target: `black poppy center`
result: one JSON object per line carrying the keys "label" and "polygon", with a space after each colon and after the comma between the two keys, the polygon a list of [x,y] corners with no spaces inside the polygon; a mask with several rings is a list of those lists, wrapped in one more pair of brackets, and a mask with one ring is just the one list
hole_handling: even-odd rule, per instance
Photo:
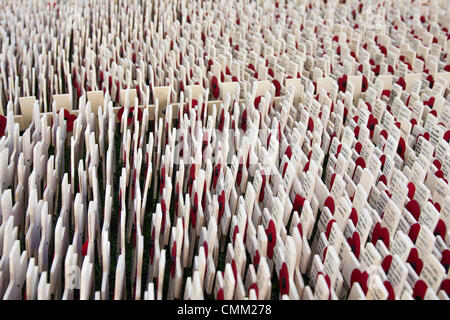
{"label": "black poppy center", "polygon": [[282,277],[281,282],[282,288],[285,289],[286,287],[286,281],[285,277]]}
{"label": "black poppy center", "polygon": [[270,243],[274,240],[273,239],[271,231],[268,235],[268,240]]}

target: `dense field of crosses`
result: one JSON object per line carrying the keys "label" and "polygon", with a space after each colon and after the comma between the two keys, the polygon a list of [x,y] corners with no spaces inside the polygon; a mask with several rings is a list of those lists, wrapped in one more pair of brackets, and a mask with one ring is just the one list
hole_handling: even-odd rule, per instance
{"label": "dense field of crosses", "polygon": [[450,168],[450,66],[449,45],[450,9],[445,1],[317,1],[307,0],[277,1],[97,0],[73,1],[3,0],[0,7],[0,299],[292,299],[296,300],[359,299],[378,300],[413,299],[448,300],[450,295],[450,188],[448,184]]}

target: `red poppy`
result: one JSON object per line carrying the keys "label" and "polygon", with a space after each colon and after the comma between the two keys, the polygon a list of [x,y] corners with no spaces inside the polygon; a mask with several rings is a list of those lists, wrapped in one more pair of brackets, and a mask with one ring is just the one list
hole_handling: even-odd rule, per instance
{"label": "red poppy", "polygon": [[336,150],[335,158],[336,157],[337,158],[340,153],[342,148],[342,144],[339,144]]}
{"label": "red poppy", "polygon": [[213,76],[211,80],[211,84],[212,94],[215,99],[218,99],[220,95],[220,90],[217,77],[215,76]]}
{"label": "red poppy", "polygon": [[385,175],[384,174],[380,175],[380,176],[378,180],[379,182],[383,182],[385,186],[386,184],[387,186],[387,179]]}
{"label": "red poppy", "polygon": [[277,238],[276,229],[273,220],[270,220],[267,229],[265,230],[267,237],[268,240],[267,245],[267,257],[270,259],[272,259]]}
{"label": "red poppy", "polygon": [[442,257],[440,262],[444,267],[447,274],[449,269],[450,263],[450,250],[448,249],[446,249],[441,252]]}
{"label": "red poppy", "polygon": [[364,158],[360,157],[358,157],[355,162],[355,172],[357,168],[360,167],[361,167],[363,170],[366,166]]}
{"label": "red poppy", "polygon": [[381,97],[385,96],[389,98],[390,96],[391,91],[386,89],[387,90],[383,90],[382,93]]}
{"label": "red poppy", "polygon": [[[130,107],[132,108],[129,108],[127,118],[127,126],[132,124],[134,120],[134,107]],[[119,122],[121,122],[123,114],[125,110],[125,108],[123,107],[121,108],[120,108],[117,115]],[[139,108],[137,108],[138,112],[138,121],[141,122],[142,120],[143,113],[141,109]]]}
{"label": "red poppy", "polygon": [[387,54],[387,50],[385,46],[381,45],[379,47],[380,50],[383,54],[384,55],[386,56]]}
{"label": "red poppy", "polygon": [[298,223],[297,226],[297,228],[301,237],[303,237],[303,228],[301,223]]}
{"label": "red poppy", "polygon": [[281,295],[288,295],[289,293],[289,275],[287,265],[285,262],[282,265],[282,266],[279,273],[279,286]]}
{"label": "red poppy", "polygon": [[433,162],[434,166],[439,170],[441,170],[442,166],[441,162],[437,159],[434,159]]}
{"label": "red poppy", "polygon": [[373,139],[374,131],[375,133],[375,128],[378,123],[378,122],[377,118],[372,115],[374,114],[370,114],[368,119],[367,128],[369,129],[370,133],[370,138]]}
{"label": "red poppy", "polygon": [[419,218],[421,213],[421,211],[420,206],[417,201],[413,199],[408,202],[405,207],[413,216],[416,220],[417,222]]}
{"label": "red poppy", "polygon": [[390,242],[390,238],[388,229],[384,227],[382,227],[380,222],[377,222],[374,228],[372,235],[372,244],[375,246],[378,240],[382,240],[386,247],[387,248],[389,249]]}
{"label": "red poppy", "polygon": [[280,96],[281,90],[281,86],[280,82],[276,79],[275,78],[272,82],[275,87],[275,95],[276,97]]}
{"label": "red poppy", "polygon": [[[317,280],[319,276],[319,275],[323,275],[323,276],[325,280],[329,290],[331,289],[331,281],[328,275],[323,273],[323,271],[322,273],[321,271],[317,273],[316,280],[317,282]],[[331,293],[330,291],[329,298],[330,300],[331,298]]]}
{"label": "red poppy", "polygon": [[417,275],[420,275],[421,272],[423,267],[423,262],[419,257],[418,251],[416,247],[411,248],[411,249],[406,262],[410,264],[411,266],[415,271]]}
{"label": "red poppy", "polygon": [[336,177],[336,173],[333,173],[330,179],[330,184],[329,189],[331,190],[332,187],[334,183]]}
{"label": "red poppy", "polygon": [[366,91],[368,87],[368,83],[367,79],[365,75],[362,75],[362,81],[361,88],[361,92],[366,92]]}
{"label": "red poppy", "polygon": [[241,116],[241,128],[244,132],[245,134],[247,127],[247,109],[244,109]]}
{"label": "red poppy", "polygon": [[224,300],[224,292],[223,288],[220,288],[218,291],[217,295],[216,300]]}
{"label": "red poppy", "polygon": [[360,284],[362,291],[363,289],[364,294],[367,294],[368,288],[368,284],[367,284],[369,276],[369,275],[366,271],[362,272],[358,269],[354,269],[352,272],[351,277],[351,286],[356,282]]}
{"label": "red poppy", "polygon": [[[73,124],[74,122],[77,118],[78,117],[72,114],[66,109],[61,109],[57,111],[58,115],[60,111],[63,110],[64,116],[64,120],[66,120],[66,128],[67,132],[72,132],[73,130]],[[6,126],[6,118],[2,116],[0,116],[0,137],[4,135],[5,130]],[[5,120],[1,119],[4,118],[5,118]]]}
{"label": "red poppy", "polygon": [[255,292],[257,298],[259,298],[258,295],[259,291],[258,293],[258,285],[256,282],[254,283],[249,287],[248,292],[248,296],[250,292],[253,289]]}
{"label": "red poppy", "polygon": [[373,69],[372,67],[372,71],[376,74],[374,75],[379,76],[380,72],[380,65],[375,66]]}
{"label": "red poppy", "polygon": [[384,129],[380,132],[380,136],[383,136],[385,139],[386,141],[388,138],[388,134],[386,130]]}
{"label": "red poppy", "polygon": [[234,244],[236,237],[236,236],[239,232],[239,227],[236,225],[233,230],[232,241]]}
{"label": "red poppy", "polygon": [[329,196],[325,199],[324,203],[324,207],[326,207],[330,210],[331,214],[333,214],[334,216],[335,206],[334,199],[330,196]]}
{"label": "red poppy", "polygon": [[450,64],[449,64],[444,67],[444,71],[449,72],[450,72]]}
{"label": "red poppy", "polygon": [[262,178],[262,183],[258,201],[261,203],[263,201],[265,193],[266,180],[266,176],[263,171],[261,174]]}
{"label": "red poppy", "polygon": [[247,67],[253,71],[256,71],[255,66],[254,68],[253,64],[250,63]]}
{"label": "red poppy", "polygon": [[415,300],[424,300],[426,292],[428,288],[427,284],[422,280],[418,280],[415,284],[413,290],[413,295],[412,295]]}
{"label": "red poppy", "polygon": [[292,150],[291,146],[288,146],[285,151],[285,154],[288,158],[290,160],[292,156]]}
{"label": "red poppy", "polygon": [[224,109],[222,109],[219,119],[219,122],[218,127],[221,132],[222,132],[224,124],[225,117],[224,113]]}
{"label": "red poppy", "polygon": [[349,218],[353,223],[354,226],[356,226],[358,222],[358,215],[356,209],[352,207],[350,216],[349,217]]}
{"label": "red poppy", "polygon": [[437,178],[442,179],[446,180],[445,179],[444,176],[444,172],[441,171],[443,170],[439,170],[434,173],[434,174]]}
{"label": "red poppy", "polygon": [[300,215],[303,206],[304,204],[305,198],[300,195],[301,194],[296,194],[293,205],[293,211],[297,211]]}
{"label": "red poppy", "polygon": [[393,258],[394,257],[390,254],[389,254],[384,257],[384,258],[381,265],[385,274],[388,274]]}
{"label": "red poppy", "polygon": [[254,101],[254,105],[255,109],[257,109],[258,111],[259,105],[261,101],[262,96],[257,96],[259,97],[256,97]]}
{"label": "red poppy", "polygon": [[450,141],[450,129],[449,131],[448,129],[444,135],[443,139],[447,142],[449,143]]}
{"label": "red poppy", "polygon": [[434,234],[435,236],[440,235],[442,239],[446,239],[445,238],[447,232],[446,227],[446,225],[442,219],[439,219],[434,231]]}
{"label": "red poppy", "polygon": [[193,183],[195,179],[195,164],[192,164],[190,170],[189,178],[188,183],[188,190],[189,194],[192,194],[192,191]]}
{"label": "red poppy", "polygon": [[218,197],[219,210],[218,211],[218,222],[216,223],[220,224],[221,220],[222,219],[225,207],[225,193],[223,190],[222,192]]}
{"label": "red poppy", "polygon": [[236,178],[236,182],[239,187],[241,185],[242,177],[243,163],[239,163],[238,168],[238,170]]}
{"label": "red poppy", "polygon": [[395,300],[395,293],[391,283],[387,280],[383,282],[383,283],[388,293],[388,297],[387,300]]}
{"label": "red poppy", "polygon": [[328,222],[327,227],[325,233],[326,238],[328,239],[332,228],[333,224],[337,222],[336,221],[335,219],[332,219]]}
{"label": "red poppy", "polygon": [[162,216],[161,225],[160,229],[163,230],[164,230],[166,222],[166,215],[167,217],[166,210],[166,204],[164,199],[162,199],[161,202],[161,208]]}
{"label": "red poppy", "polygon": [[441,290],[445,291],[448,296],[450,296],[450,279],[446,278],[448,279],[444,279],[441,284],[440,289]]}
{"label": "red poppy", "polygon": [[403,77],[400,77],[398,81],[395,83],[401,86],[404,91],[406,88],[406,83]]}
{"label": "red poppy", "polygon": [[392,74],[394,74],[394,69],[392,65],[388,65],[388,72]]}
{"label": "red poppy", "polygon": [[196,222],[198,206],[198,195],[196,191],[194,197],[194,202],[192,206],[190,212],[190,216],[191,224],[195,229],[196,225]]}
{"label": "red poppy", "polygon": [[256,250],[255,255],[253,259],[253,264],[255,268],[255,271],[257,271],[259,265],[260,259],[260,254],[258,250]]}
{"label": "red poppy", "polygon": [[348,81],[347,75],[343,75],[342,77],[338,79],[339,92],[340,91],[345,93],[347,85],[347,81]]}
{"label": "red poppy", "polygon": [[81,250],[81,254],[82,256],[86,256],[87,254],[89,242],[89,237],[87,237],[86,241],[83,245]]}
{"label": "red poppy", "polygon": [[285,162],[282,172],[282,177],[284,180],[286,169],[287,171],[288,163],[289,162]]}
{"label": "red poppy", "polygon": [[308,130],[312,132],[314,131],[314,122],[312,118],[310,117],[309,116],[308,125]]}
{"label": "red poppy", "polygon": [[433,76],[429,74],[426,79],[429,83],[429,87],[432,88],[434,84],[434,80]]}
{"label": "red poppy", "polygon": [[400,137],[397,148],[397,154],[404,160],[405,153],[406,149],[406,145],[405,140],[401,137]]}
{"label": "red poppy", "polygon": [[407,185],[408,191],[408,197],[409,199],[413,199],[415,194],[415,186],[413,182],[409,182]]}
{"label": "red poppy", "polygon": [[174,241],[172,247],[170,258],[170,272],[171,278],[174,278],[175,274],[176,266],[176,241]]}
{"label": "red poppy", "polygon": [[357,139],[359,138],[360,127],[358,126],[356,126],[354,130],[354,134],[356,140]]}
{"label": "red poppy", "polygon": [[408,235],[412,242],[415,243],[417,239],[419,232],[421,228],[421,227],[419,223],[415,223],[413,224],[412,224],[409,230]]}
{"label": "red poppy", "polygon": [[359,259],[360,252],[361,246],[359,233],[356,231],[354,231],[352,237],[348,238],[347,237],[347,241],[350,246],[352,251],[357,259]]}
{"label": "red poppy", "polygon": [[432,97],[428,100],[423,102],[423,104],[429,106],[431,108],[433,108],[435,101],[435,97]]}

